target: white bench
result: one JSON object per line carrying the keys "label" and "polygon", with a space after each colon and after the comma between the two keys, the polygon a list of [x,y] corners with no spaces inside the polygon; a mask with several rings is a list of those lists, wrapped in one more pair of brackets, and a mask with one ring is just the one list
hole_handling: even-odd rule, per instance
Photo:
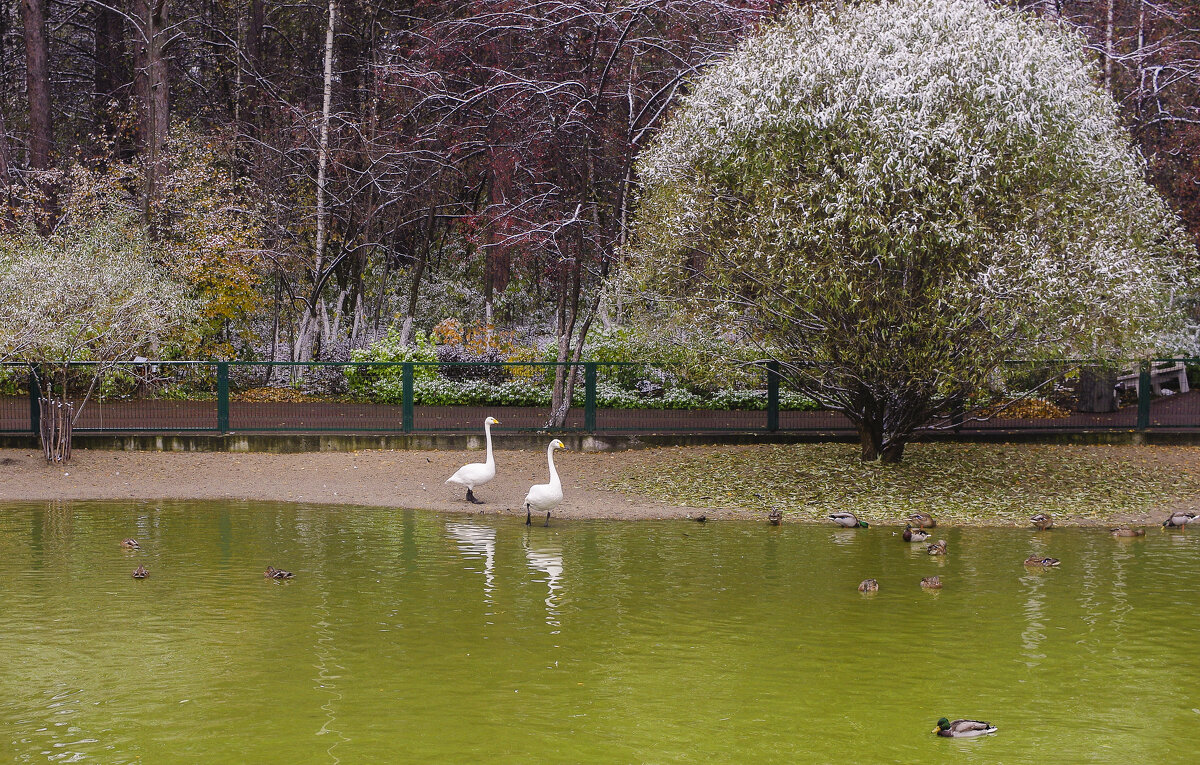
{"label": "white bench", "polygon": [[[1176,362],[1151,362],[1150,373],[1151,391],[1156,395],[1163,395],[1163,383],[1173,381],[1177,382],[1179,393],[1187,393],[1190,389],[1188,383],[1186,365],[1181,361]],[[1132,389],[1140,394],[1140,370],[1118,376],[1116,389]]]}

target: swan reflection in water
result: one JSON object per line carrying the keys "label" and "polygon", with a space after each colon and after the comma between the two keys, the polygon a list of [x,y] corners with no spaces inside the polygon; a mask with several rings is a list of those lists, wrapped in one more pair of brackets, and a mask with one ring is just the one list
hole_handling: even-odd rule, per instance
{"label": "swan reflection in water", "polygon": [[461,553],[468,559],[482,558],[484,563],[484,588],[485,602],[491,603],[494,588],[495,570],[496,530],[492,527],[466,523],[451,522],[447,524],[448,533],[455,539]]}
{"label": "swan reflection in water", "polygon": [[529,567],[546,575],[546,583],[548,594],[544,602],[547,610],[546,624],[555,627],[560,626],[558,619],[558,599],[562,588],[563,560],[561,547],[540,545],[532,546],[527,538],[523,544]]}

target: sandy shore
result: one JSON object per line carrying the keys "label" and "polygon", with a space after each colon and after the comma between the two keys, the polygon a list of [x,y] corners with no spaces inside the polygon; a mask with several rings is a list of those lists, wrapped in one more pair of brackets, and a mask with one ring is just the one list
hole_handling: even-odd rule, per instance
{"label": "sandy shore", "polygon": [[[544,451],[498,451],[498,477],[475,492],[484,505],[468,504],[460,487],[443,482],[463,464],[484,459],[481,451],[393,451],[319,452],[298,454],[130,452],[77,450],[67,466],[48,466],[39,452],[0,449],[0,501],[67,499],[242,499],[430,509],[442,511],[523,514],[522,501],[529,486],[549,480]],[[631,461],[653,458],[648,452],[596,453],[557,452],[556,457],[566,497],[555,516],[566,518],[642,519],[684,518],[705,513],[709,518],[748,517],[748,512],[737,509],[698,509],[605,489],[609,481]]]}
{"label": "sandy shore", "polygon": [[[375,451],[284,454],[76,450],[68,467],[47,465],[38,452],[0,448],[0,501],[85,500],[234,499],[425,509],[452,512],[523,515],[522,499],[530,485],[548,480],[544,451],[497,451],[498,477],[476,492],[483,505],[467,504],[462,488],[444,482],[463,463],[482,461],[482,451]],[[756,447],[680,447],[606,453],[559,452],[556,457],[566,497],[555,518],[639,520],[697,517],[764,520],[773,480],[792,474],[786,467],[771,470],[770,454]],[[1120,447],[1049,447],[1025,447],[1032,464],[1048,461],[1069,468],[1067,476],[1025,477],[1035,482],[1057,480],[1059,492],[1074,493],[1098,482],[1118,490],[1129,477],[1190,475],[1200,484],[1200,448]],[[1168,487],[1137,511],[1055,512],[1056,525],[1158,524],[1173,509],[1200,510],[1200,494],[1188,492],[1186,498]],[[947,519],[951,525],[990,526],[1026,525],[1031,505],[1021,505],[1017,511],[966,513]],[[675,486],[704,479],[715,486],[692,492],[705,507],[677,504],[654,497],[689,495],[648,485],[645,493],[631,487],[630,474]],[[829,508],[780,501],[790,522],[822,522]],[[840,458],[817,470],[821,480],[855,481],[853,474],[836,478],[837,468],[857,465],[853,460]],[[890,509],[864,508],[873,523],[903,523],[895,504]],[[747,458],[733,473],[720,468],[721,463]],[[940,516],[949,506],[944,502],[929,506]],[[1003,447],[962,447],[987,449],[994,458]],[[981,497],[997,490],[980,483]],[[1090,463],[1099,467],[1088,474],[1080,468]]]}

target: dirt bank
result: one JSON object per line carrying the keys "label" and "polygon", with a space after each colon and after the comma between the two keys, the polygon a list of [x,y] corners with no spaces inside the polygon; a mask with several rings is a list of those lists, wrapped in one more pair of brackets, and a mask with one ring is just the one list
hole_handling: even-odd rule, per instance
{"label": "dirt bank", "polygon": [[[326,452],[295,454],[265,454],[125,452],[77,450],[66,467],[48,466],[39,453],[21,450],[0,450],[0,501],[63,499],[238,499],[330,503],[492,513],[524,514],[520,506],[529,485],[548,481],[545,452],[497,451],[498,477],[475,492],[485,505],[468,505],[460,488],[443,482],[463,464],[483,460],[483,452],[397,451]],[[649,519],[685,517],[705,512],[710,518],[744,516],[739,510],[700,510],[638,495],[605,489],[631,460],[646,458],[643,453],[558,453],[556,459],[564,485],[565,501],[556,515],[566,518]]]}
{"label": "dirt bank", "polygon": [[[659,519],[705,515],[711,519],[764,519],[770,507],[782,508],[788,522],[823,522],[826,513],[848,508],[874,523],[896,523],[913,510],[926,510],[952,525],[1024,525],[1033,512],[1052,512],[1060,525],[1157,524],[1171,509],[1200,509],[1200,447],[919,444],[910,446],[901,469],[859,464],[850,445],[810,444],[785,446],[683,447],[609,453],[558,453],[566,500],[555,516],[564,518]],[[373,451],[288,454],[77,451],[68,467],[49,467],[37,452],[0,450],[0,501],[64,499],[245,499],[518,514],[528,486],[548,480],[543,451],[497,451],[498,477],[476,492],[485,505],[466,504],[461,488],[443,483],[463,463],[483,460],[480,451]]]}

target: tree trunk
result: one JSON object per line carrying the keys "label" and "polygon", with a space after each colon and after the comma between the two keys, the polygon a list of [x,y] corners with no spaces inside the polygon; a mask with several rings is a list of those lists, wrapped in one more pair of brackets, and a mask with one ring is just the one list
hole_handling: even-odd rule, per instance
{"label": "tree trunk", "polygon": [[45,9],[44,0],[22,0],[26,62],[26,84],[29,107],[29,167],[33,169],[47,169],[50,165],[49,159],[52,144],[49,83],[48,44],[45,25]]}
{"label": "tree trunk", "polygon": [[1107,0],[1106,9],[1105,41],[1104,56],[1104,76],[1103,81],[1105,90],[1111,97],[1113,94],[1113,62],[1115,54],[1114,41],[1114,12],[1115,0]]}
{"label": "tree trunk", "polygon": [[309,362],[313,357],[313,342],[319,328],[319,318],[318,309],[323,306],[320,296],[325,265],[324,258],[327,235],[327,205],[326,184],[331,103],[334,38],[336,19],[336,0],[329,0],[324,56],[323,103],[318,151],[318,166],[316,196],[316,237],[314,250],[313,293],[302,326],[296,360]]}
{"label": "tree trunk", "polygon": [[152,207],[157,198],[159,182],[165,167],[165,150],[169,129],[169,84],[165,49],[168,18],[168,0],[134,0],[135,42],[135,78],[134,87],[139,107],[139,138],[145,157],[145,173],[142,204],[143,217],[149,224],[152,219]]}
{"label": "tree trunk", "polygon": [[0,188],[6,187],[9,182],[9,146],[4,118],[2,109],[0,109]]}
{"label": "tree trunk", "polygon": [[903,455],[906,444],[906,440],[895,440],[887,443],[883,448],[880,454],[880,462],[884,464],[899,464],[902,460]]}
{"label": "tree trunk", "polygon": [[859,423],[857,427],[861,447],[860,456],[861,461],[868,462],[877,461],[880,457],[883,449],[882,438],[882,427],[876,422],[866,420]]}
{"label": "tree trunk", "polygon": [[114,127],[109,102],[116,92],[125,82],[122,54],[124,39],[122,19],[115,9],[97,5],[94,34],[95,59],[94,82],[94,124],[105,133],[114,133]]}

